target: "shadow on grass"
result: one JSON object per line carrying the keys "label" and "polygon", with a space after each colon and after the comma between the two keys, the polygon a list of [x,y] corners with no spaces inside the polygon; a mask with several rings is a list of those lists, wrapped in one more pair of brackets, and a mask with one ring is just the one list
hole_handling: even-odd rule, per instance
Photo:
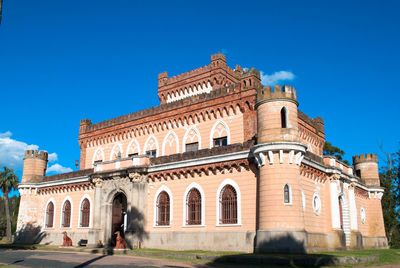
{"label": "shadow on grass", "polygon": [[311,267],[318,267],[330,265],[334,265],[353,264],[360,263],[361,259],[360,258],[350,257],[336,256],[328,254],[307,254],[303,243],[299,241],[290,235],[287,235],[274,239],[270,239],[266,242],[256,243],[255,253],[243,254],[226,255],[216,258],[207,264],[212,266],[224,263],[243,265],[250,265],[265,266],[274,265],[278,266]]}

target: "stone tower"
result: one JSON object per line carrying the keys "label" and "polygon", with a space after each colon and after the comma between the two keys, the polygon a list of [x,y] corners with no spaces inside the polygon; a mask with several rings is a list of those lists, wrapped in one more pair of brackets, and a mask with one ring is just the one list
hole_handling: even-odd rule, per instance
{"label": "stone tower", "polygon": [[36,182],[40,182],[46,174],[47,165],[48,159],[48,154],[46,151],[30,150],[26,150],[25,152],[23,172],[22,179],[21,183]]}
{"label": "stone tower", "polygon": [[353,156],[353,162],[355,173],[357,176],[361,178],[364,183],[368,186],[380,186],[380,185],[377,156],[376,154],[363,154],[359,155]]}
{"label": "stone tower", "polygon": [[[304,229],[303,211],[301,205],[301,187],[299,179],[301,162],[307,147],[299,142],[297,99],[296,90],[292,87],[275,85],[273,91],[270,86],[257,89],[257,100],[256,104],[257,114],[257,144],[252,149],[259,165],[258,190],[258,218],[255,251],[269,251],[303,252],[306,241],[306,236]],[[284,193],[285,185],[288,185],[289,198],[285,200]]]}

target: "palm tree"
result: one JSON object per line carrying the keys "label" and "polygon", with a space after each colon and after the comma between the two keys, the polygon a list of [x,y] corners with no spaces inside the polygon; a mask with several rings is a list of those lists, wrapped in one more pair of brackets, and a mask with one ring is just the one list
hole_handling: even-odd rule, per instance
{"label": "palm tree", "polygon": [[18,177],[11,168],[8,168],[4,166],[3,171],[0,171],[0,189],[3,193],[5,198],[5,206],[7,221],[7,241],[11,243],[11,220],[9,208],[9,204],[8,195],[13,189],[16,190],[18,186]]}

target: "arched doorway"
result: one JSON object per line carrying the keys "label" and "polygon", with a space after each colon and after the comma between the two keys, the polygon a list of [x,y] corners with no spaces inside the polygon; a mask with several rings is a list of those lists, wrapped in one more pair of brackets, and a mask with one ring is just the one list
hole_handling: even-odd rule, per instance
{"label": "arched doorway", "polygon": [[127,221],[127,199],[124,193],[117,193],[114,198],[112,204],[112,233],[111,244],[114,246],[116,242],[116,236],[115,232],[119,231],[122,237],[124,238],[125,236],[124,231],[125,233]]}

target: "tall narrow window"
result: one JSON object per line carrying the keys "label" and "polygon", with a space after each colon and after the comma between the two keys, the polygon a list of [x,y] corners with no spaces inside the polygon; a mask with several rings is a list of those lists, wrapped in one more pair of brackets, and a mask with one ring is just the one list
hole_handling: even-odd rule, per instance
{"label": "tall narrow window", "polygon": [[343,229],[343,210],[342,203],[342,199],[340,196],[338,199],[339,204],[339,208],[340,224],[340,229]]}
{"label": "tall narrow window", "polygon": [[83,227],[89,227],[90,217],[90,203],[88,199],[86,198],[85,198],[82,203],[81,206],[81,222],[80,226]]}
{"label": "tall narrow window", "polygon": [[202,203],[200,191],[196,190],[198,189],[192,188],[188,194],[187,199],[187,224],[190,225],[200,225],[201,223],[201,216],[202,218],[201,211],[201,201]]}
{"label": "tall narrow window", "polygon": [[54,206],[53,202],[50,202],[47,207],[46,212],[46,228],[51,228],[53,227],[54,219]]}
{"label": "tall narrow window", "polygon": [[238,219],[237,214],[238,216],[237,209],[237,195],[235,190],[231,185],[227,185],[222,189],[220,199],[220,223],[223,224],[236,224]]}
{"label": "tall narrow window", "polygon": [[67,200],[64,204],[62,214],[63,215],[62,219],[63,219],[62,223],[62,227],[70,227],[71,213],[71,205],[70,201]]}
{"label": "tall narrow window", "polygon": [[285,107],[284,106],[281,110],[281,127],[283,128],[287,128],[287,112]]}
{"label": "tall narrow window", "polygon": [[287,183],[284,187],[284,203],[286,204],[290,204],[291,202],[290,189],[288,184]]}
{"label": "tall narrow window", "polygon": [[166,226],[170,225],[170,199],[168,193],[164,191],[163,191],[159,194],[157,202],[157,222],[156,222],[158,226]]}

